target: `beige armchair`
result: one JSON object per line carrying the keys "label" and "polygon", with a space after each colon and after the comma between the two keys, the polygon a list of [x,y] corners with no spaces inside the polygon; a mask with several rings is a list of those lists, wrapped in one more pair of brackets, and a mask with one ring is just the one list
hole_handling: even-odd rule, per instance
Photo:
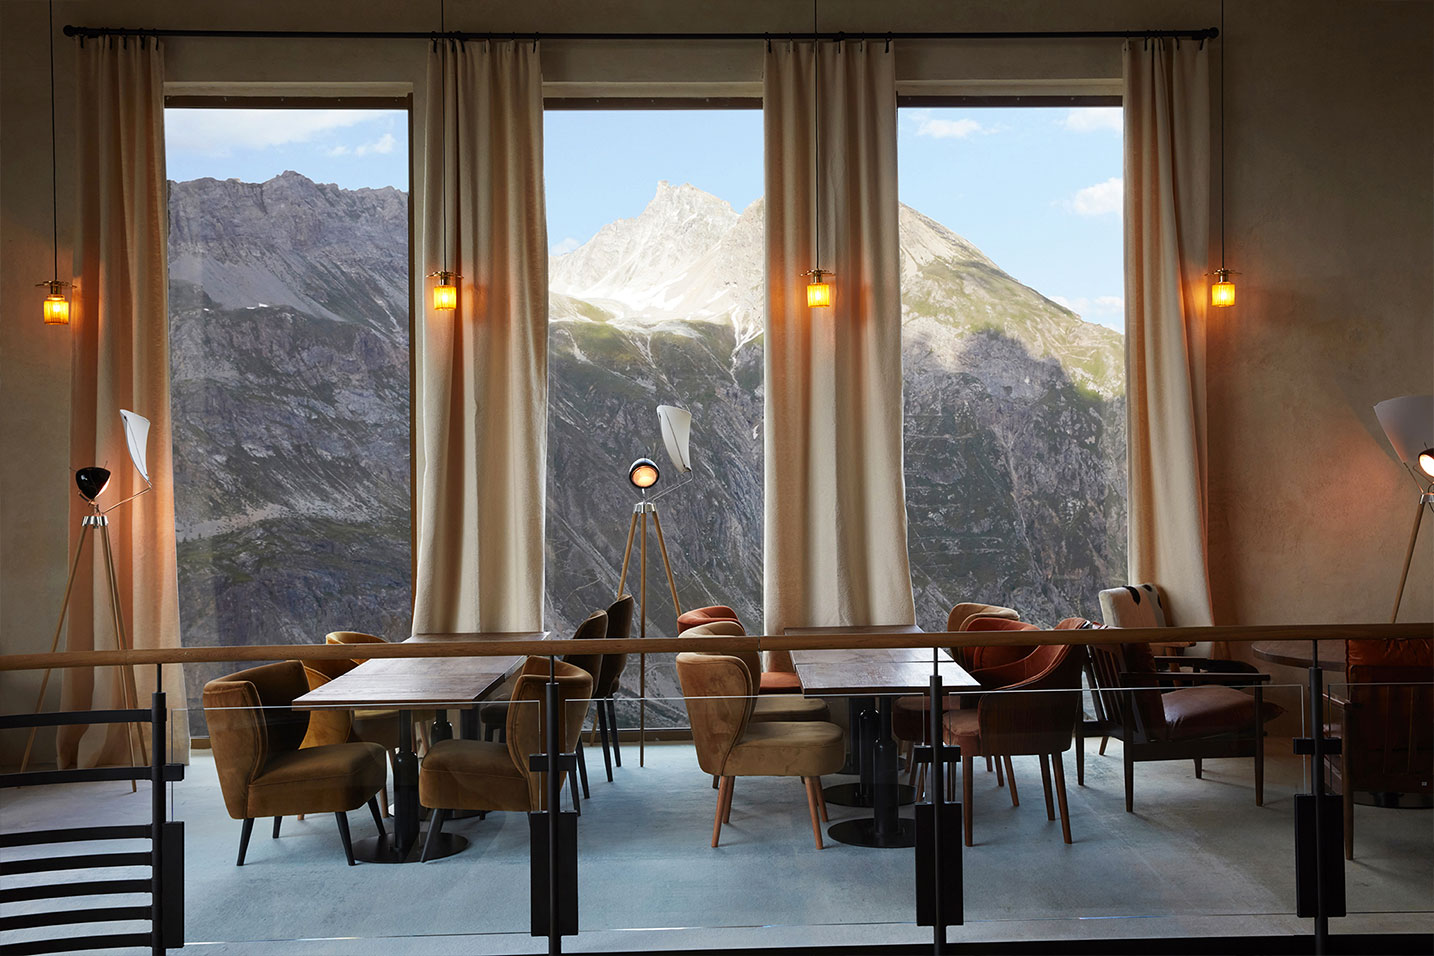
{"label": "beige armchair", "polygon": [[718,847],[721,825],[729,821],[736,776],[798,776],[804,781],[816,848],[823,847],[819,817],[826,820],[825,804],[821,794],[820,776],[838,771],[843,764],[845,753],[841,728],[827,721],[752,721],[756,700],[754,683],[749,666],[736,656],[682,652],[677,657],[677,669],[690,719],[700,769],[719,778],[720,782],[711,846]]}

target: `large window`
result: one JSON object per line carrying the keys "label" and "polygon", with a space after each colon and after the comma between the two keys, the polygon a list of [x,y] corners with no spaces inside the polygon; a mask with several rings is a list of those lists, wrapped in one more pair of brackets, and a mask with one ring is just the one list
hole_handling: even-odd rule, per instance
{"label": "large window", "polygon": [[[664,475],[655,492],[671,491],[657,503],[682,608],[718,603],[733,605],[748,628],[760,632],[762,617],[762,327],[763,323],[762,118],[759,110],[548,111],[545,119],[546,200],[551,240],[546,627],[565,636],[591,611],[605,608],[615,596],[637,492],[627,482],[628,465],[639,456],[655,458]],[[683,485],[666,459],[655,409],[661,403],[691,410],[693,476]],[[661,699],[648,707],[649,726],[686,725],[671,655],[648,656],[648,694]],[[647,597],[649,633],[675,634],[675,616],[655,536],[649,528]],[[638,595],[639,543],[634,543],[626,590]],[[624,679],[624,694],[634,695],[638,682],[634,665]],[[623,706],[620,720],[635,724],[636,709]]]}
{"label": "large window", "polygon": [[[408,111],[404,100],[385,109],[170,108],[166,110],[173,439],[181,629],[189,646],[319,642],[330,629],[364,630],[396,640],[408,636],[411,612]],[[196,698],[204,682],[233,665],[190,665],[186,671],[193,724],[203,720]]]}
{"label": "large window", "polygon": [[967,600],[1018,608],[1024,618],[1049,626],[1066,616],[1093,614],[1099,589],[1124,583],[1126,574],[1126,496],[1121,109],[1117,107],[904,108],[899,116],[906,489],[912,574],[920,625],[942,628],[951,605]]}

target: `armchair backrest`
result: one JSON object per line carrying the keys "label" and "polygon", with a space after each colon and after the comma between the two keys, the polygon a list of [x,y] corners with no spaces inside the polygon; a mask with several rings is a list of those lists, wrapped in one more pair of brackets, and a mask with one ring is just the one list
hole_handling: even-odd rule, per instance
{"label": "armchair backrest", "polygon": [[[717,636],[736,637],[745,636],[745,629],[736,621],[716,621],[692,627],[682,632],[681,636],[685,638],[694,638],[706,636]],[[720,653],[740,659],[746,667],[749,676],[758,682],[763,669],[760,654],[755,651],[727,651]]]}
{"label": "armchair backrest", "polygon": [[[335,631],[327,634],[325,640],[327,644],[338,644],[349,645],[387,643],[385,638],[363,632],[349,631]],[[351,668],[363,662],[368,658],[359,657],[351,659]],[[340,664],[343,662],[334,662]]]}
{"label": "armchair backrest", "polygon": [[[607,611],[607,622],[606,637],[612,639],[626,639],[630,637],[632,620],[635,607],[633,595],[626,594],[610,605]],[[613,696],[627,660],[627,654],[604,654],[594,689],[594,697],[604,698]]]}
{"label": "armchair backrest", "polygon": [[1079,693],[1082,662],[1081,647],[1068,645],[1041,645],[1022,661],[1032,674],[1025,680],[982,697],[978,705],[978,717],[982,746],[991,754],[1034,754],[1062,752],[1070,747],[1079,713]]}
{"label": "armchair backrest", "polygon": [[309,719],[307,712],[295,711],[289,705],[309,690],[302,663],[298,661],[284,661],[254,667],[208,682],[203,691],[203,701],[216,768],[228,812],[235,819],[247,818],[248,788],[273,755],[298,750],[307,730]]}
{"label": "armchair backrest", "polygon": [[[595,611],[577,626],[573,635],[573,640],[603,639],[607,637],[608,619],[606,611]],[[604,655],[597,653],[589,654],[568,654],[563,659],[566,663],[579,667],[591,676],[595,686],[601,670]]]}
{"label": "armchair backrest", "polygon": [[1171,626],[1160,590],[1156,585],[1147,583],[1106,589],[1099,592],[1099,601],[1104,623],[1109,626],[1126,628]]}
{"label": "armchair backrest", "polygon": [[[1088,645],[1092,669],[1102,706],[1107,714],[1119,715],[1123,723],[1129,723],[1139,741],[1164,740],[1169,735],[1159,689],[1153,689],[1153,675],[1156,670],[1154,658],[1148,644]],[[1140,691],[1127,689],[1132,687],[1146,687]],[[1121,675],[1138,675],[1130,679]]]}
{"label": "armchair backrest", "polygon": [[[977,670],[1000,666],[1021,660],[1034,650],[1035,645],[994,645],[990,646],[971,646],[955,649],[963,653],[953,655],[969,670]],[[985,631],[989,632],[1039,630],[1036,624],[1007,618],[982,616],[978,615],[967,620],[965,630],[969,632]]]}
{"label": "armchair backrest", "polygon": [[988,617],[1012,620],[1019,620],[1019,612],[1009,607],[967,602],[954,605],[948,616],[947,631],[962,631],[968,629],[967,622],[976,617]]}
{"label": "armchair backrest", "polygon": [[[347,708],[324,708],[309,711],[308,730],[301,744],[301,749],[347,742],[352,732],[354,712]],[[317,663],[332,663],[321,661],[304,662],[304,672],[309,690],[314,690],[329,682],[332,678],[320,670],[309,665]]]}
{"label": "armchair backrest", "polygon": [[736,656],[685,652],[677,655],[677,670],[688,712],[699,765],[704,772],[716,775],[722,773],[728,755],[747,728],[755,702],[753,679],[746,664]]}
{"label": "armchair backrest", "polygon": [[[549,662],[547,658],[529,657],[524,663],[515,683],[507,713],[506,732],[509,757],[527,781],[531,810],[541,810],[545,805],[543,774],[529,770],[529,756],[546,750],[546,716],[545,687],[549,679]],[[564,753],[572,753],[576,748],[582,725],[591,701],[593,682],[591,675],[579,667],[560,660],[553,662],[553,676],[558,686],[559,710],[562,716],[561,745]]]}
{"label": "armchair backrest", "polygon": [[1434,640],[1393,641],[1351,640],[1346,643],[1346,698],[1342,732],[1345,769],[1355,789],[1429,794],[1434,788]]}

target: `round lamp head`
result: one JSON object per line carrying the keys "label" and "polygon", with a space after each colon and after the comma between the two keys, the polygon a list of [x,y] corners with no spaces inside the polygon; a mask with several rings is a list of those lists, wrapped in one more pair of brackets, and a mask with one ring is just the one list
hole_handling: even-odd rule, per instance
{"label": "round lamp head", "polygon": [[639,458],[631,464],[629,471],[629,481],[634,487],[645,490],[655,485],[659,479],[659,471],[655,462],[647,458]]}
{"label": "round lamp head", "polygon": [[1419,469],[1429,478],[1434,479],[1434,448],[1424,450],[1420,453],[1417,460]]}
{"label": "round lamp head", "polygon": [[76,484],[81,495],[86,500],[92,502],[104,491],[111,476],[110,471],[102,467],[92,466],[77,470],[75,477]]}

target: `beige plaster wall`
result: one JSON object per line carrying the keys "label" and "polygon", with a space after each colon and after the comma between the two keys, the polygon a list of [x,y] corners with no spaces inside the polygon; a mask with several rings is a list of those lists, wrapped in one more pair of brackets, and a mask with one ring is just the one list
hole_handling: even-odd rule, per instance
{"label": "beige plaster wall", "polygon": [[[1389,454],[1369,406],[1383,397],[1434,390],[1434,226],[1431,64],[1434,60],[1434,7],[1419,0],[1246,0],[1227,9],[1227,264],[1240,272],[1238,306],[1220,315],[1211,335],[1210,519],[1217,621],[1228,623],[1385,620],[1412,516],[1412,486]],[[0,3],[0,410],[0,652],[47,650],[64,584],[69,471],[68,412],[70,363],[67,333],[39,324],[37,283],[51,274],[46,6],[36,0]],[[422,124],[423,41],[168,40],[168,78],[188,90],[291,83],[306,88],[416,92],[416,125]],[[820,10],[823,30],[1021,30],[1186,28],[1217,23],[1217,0],[968,0],[962,3],[824,1]],[[899,45],[898,77],[903,91],[1057,90],[1118,92],[1119,41],[967,41]],[[650,93],[685,83],[694,95],[760,91],[761,48],[745,43],[551,43],[544,44],[545,77],[553,94]],[[798,31],[811,28],[807,4],[756,0],[711,4],[640,0],[498,4],[450,0],[449,25],[456,29],[534,31]],[[301,4],[200,4],[170,0],[77,0],[55,3],[56,22],[182,28],[431,30],[431,9],[424,5],[326,0]],[[58,37],[61,260],[67,262],[72,43]],[[1402,619],[1434,619],[1434,532],[1431,526],[1416,561]],[[5,709],[29,707],[39,675],[0,674]]]}

